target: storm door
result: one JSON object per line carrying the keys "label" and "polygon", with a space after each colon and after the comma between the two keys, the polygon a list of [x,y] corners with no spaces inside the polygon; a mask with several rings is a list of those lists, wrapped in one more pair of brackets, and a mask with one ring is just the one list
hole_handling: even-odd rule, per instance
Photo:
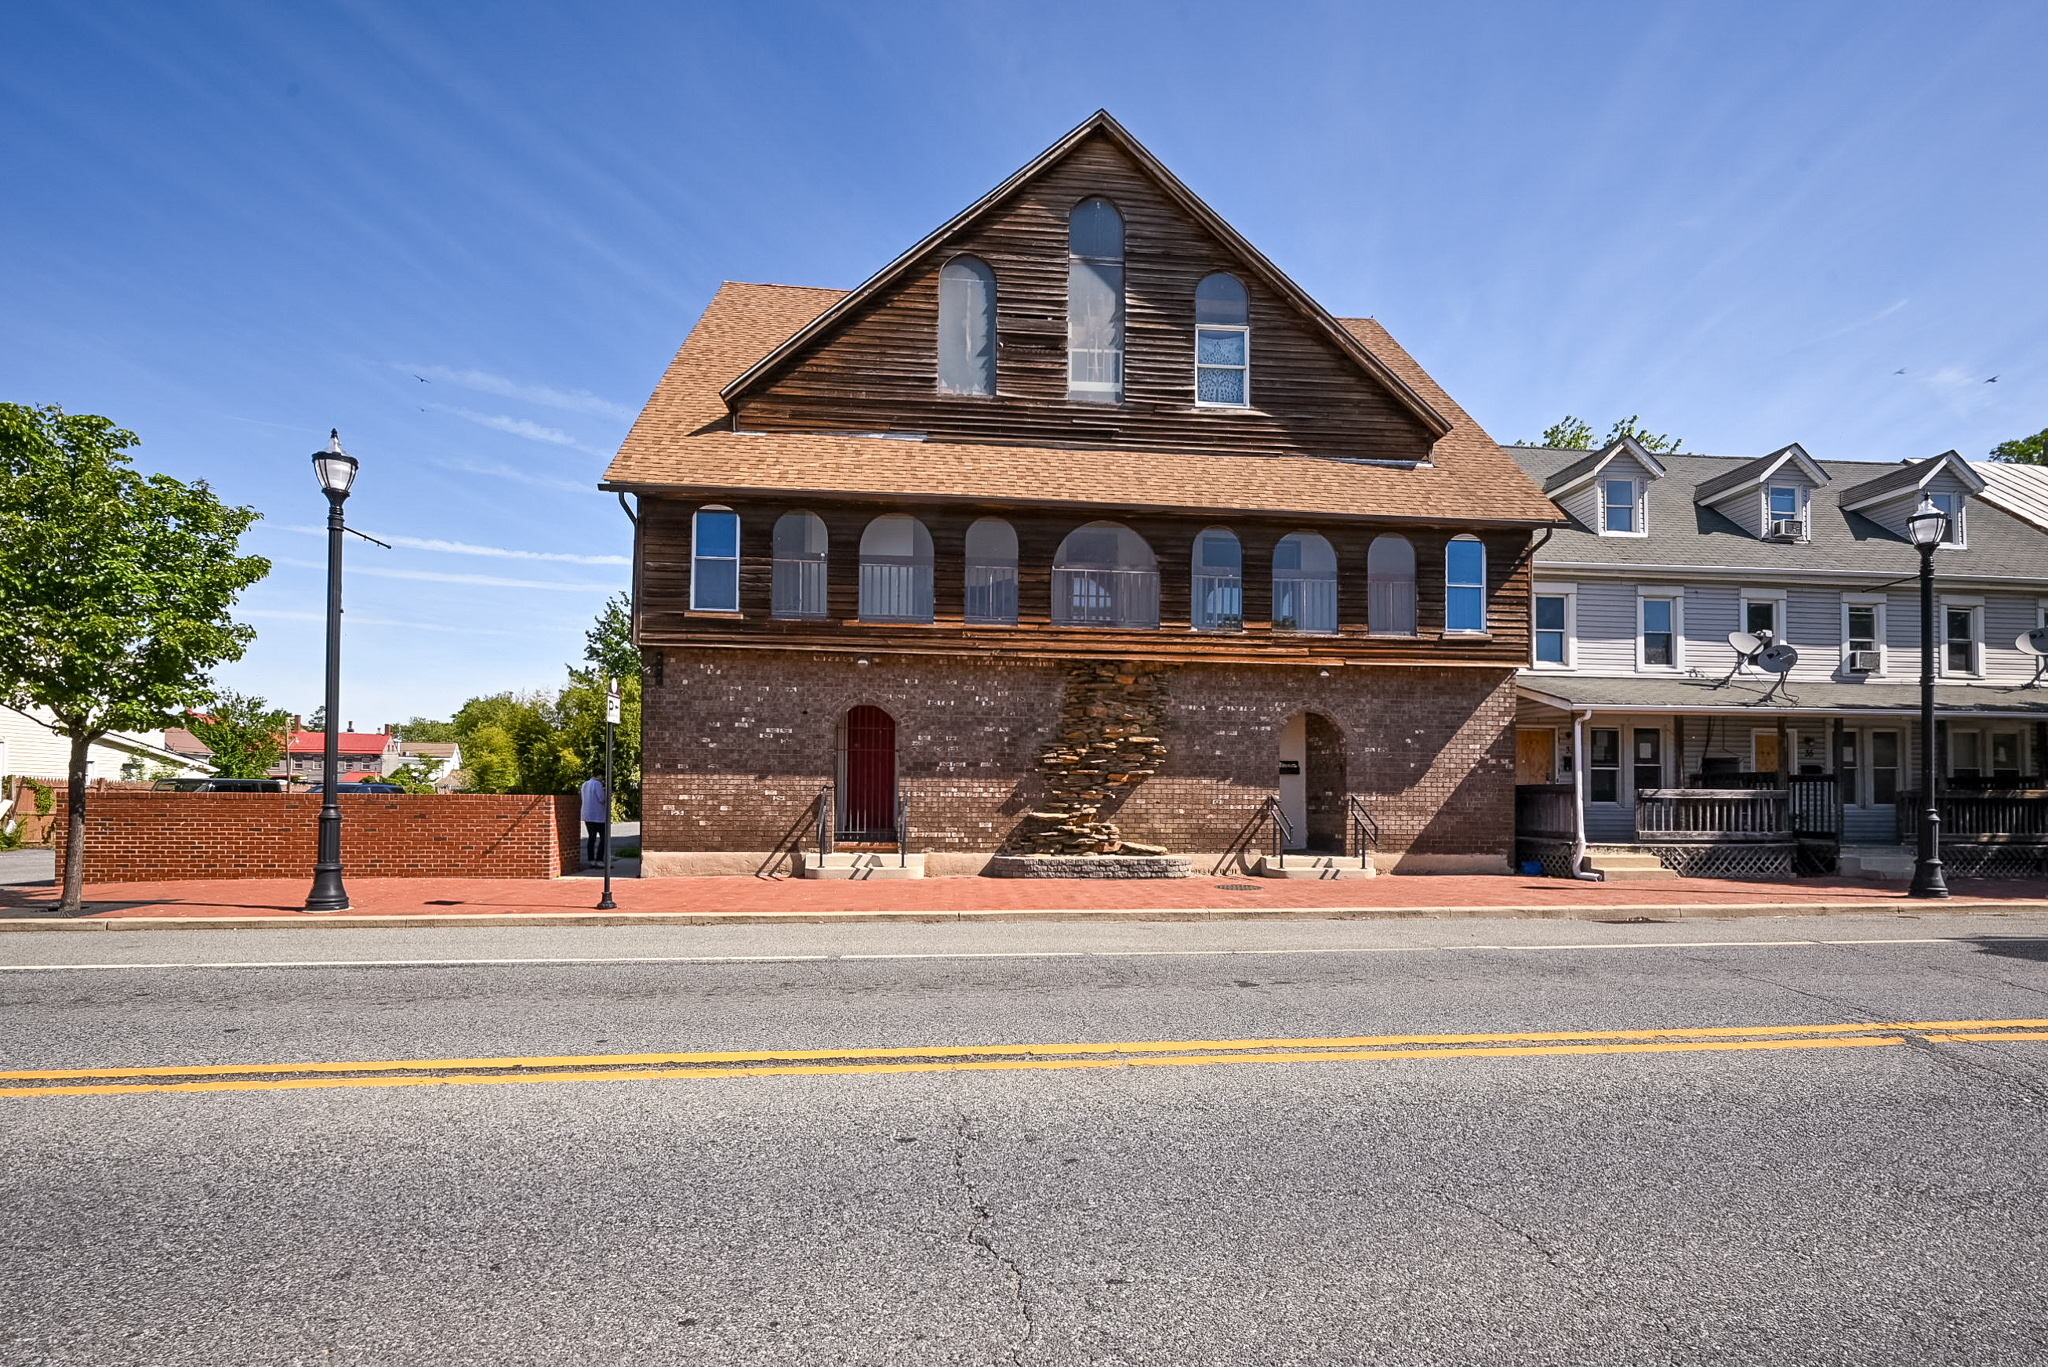
{"label": "storm door", "polygon": [[877,707],[862,704],[849,710],[844,720],[842,746],[842,781],[838,837],[845,842],[896,840],[896,725],[889,713]]}

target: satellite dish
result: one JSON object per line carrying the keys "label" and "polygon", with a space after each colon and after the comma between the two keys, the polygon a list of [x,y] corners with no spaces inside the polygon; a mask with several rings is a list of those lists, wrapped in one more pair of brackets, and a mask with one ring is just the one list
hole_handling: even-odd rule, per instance
{"label": "satellite dish", "polygon": [[2042,626],[2030,630],[2020,635],[2015,642],[2016,647],[2020,652],[2039,657],[2048,655],[2048,626]]}
{"label": "satellite dish", "polygon": [[1732,649],[1746,661],[1755,658],[1769,643],[1770,633],[1753,634],[1739,630],[1729,633],[1727,640]]}
{"label": "satellite dish", "polygon": [[1756,663],[1765,671],[1774,674],[1786,674],[1798,661],[1798,651],[1789,645],[1773,644],[1763,649],[1757,657]]}

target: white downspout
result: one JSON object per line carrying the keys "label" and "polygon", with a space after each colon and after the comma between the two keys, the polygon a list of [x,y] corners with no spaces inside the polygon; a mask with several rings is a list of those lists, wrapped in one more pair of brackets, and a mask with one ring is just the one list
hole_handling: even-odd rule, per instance
{"label": "white downspout", "polygon": [[1591,708],[1573,712],[1574,842],[1572,869],[1574,878],[1584,881],[1605,881],[1600,874],[1586,870],[1584,866],[1588,848],[1585,819],[1586,773],[1585,724],[1591,714]]}

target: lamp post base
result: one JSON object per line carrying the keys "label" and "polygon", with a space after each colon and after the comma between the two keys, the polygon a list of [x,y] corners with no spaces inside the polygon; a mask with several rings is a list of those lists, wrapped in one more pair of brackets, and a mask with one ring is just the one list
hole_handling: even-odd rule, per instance
{"label": "lamp post base", "polygon": [[339,866],[332,868],[316,868],[313,886],[302,909],[304,913],[323,914],[351,910],[351,904],[342,879],[342,871]]}
{"label": "lamp post base", "polygon": [[1941,862],[1937,859],[1922,861],[1916,864],[1914,875],[1908,894],[1916,898],[1945,899],[1951,896],[1946,885]]}

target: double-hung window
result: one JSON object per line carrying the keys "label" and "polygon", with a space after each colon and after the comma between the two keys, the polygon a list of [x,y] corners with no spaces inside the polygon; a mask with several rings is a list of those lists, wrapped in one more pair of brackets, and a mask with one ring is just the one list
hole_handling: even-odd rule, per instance
{"label": "double-hung window", "polygon": [[700,508],[693,516],[692,530],[691,608],[698,611],[736,612],[739,608],[739,518],[733,510],[717,507]]}
{"label": "double-hung window", "polygon": [[1803,538],[1805,534],[1805,521],[1800,488],[1796,486],[1771,486],[1767,493],[1767,514],[1770,525],[1766,530],[1775,534],[1782,523],[1795,523],[1794,534]]}
{"label": "double-hung window", "polygon": [[1602,482],[1603,513],[1602,530],[1610,534],[1639,534],[1642,530],[1637,501],[1637,481],[1630,479],[1609,479]]}
{"label": "double-hung window", "polygon": [[1446,582],[1445,631],[1451,633],[1484,634],[1487,630],[1486,593],[1486,557],[1484,544],[1474,537],[1460,536],[1447,543],[1445,565]]}
{"label": "double-hung window", "polygon": [[1639,601],[1640,623],[1639,667],[1650,669],[1676,669],[1679,665],[1679,614],[1678,599],[1670,596],[1644,596]]}
{"label": "double-hung window", "polygon": [[1592,728],[1587,732],[1589,753],[1587,767],[1588,801],[1600,803],[1617,803],[1620,798],[1620,730],[1612,728]]}
{"label": "double-hung window", "polygon": [[1249,331],[1247,291],[1237,278],[1224,272],[1205,277],[1196,288],[1196,402],[1204,406],[1244,407],[1249,405]]}
{"label": "double-hung window", "polygon": [[1963,548],[1966,544],[1965,500],[1963,495],[1955,492],[1933,492],[1929,496],[1935,508],[1944,514],[1948,519],[1945,538],[1938,544],[1943,548]]}
{"label": "double-hung window", "polygon": [[1534,596],[1533,618],[1533,659],[1537,666],[1569,667],[1570,662],[1570,595],[1539,593]]}
{"label": "double-hung window", "polygon": [[1942,610],[1943,636],[1943,672],[1949,675],[1974,675],[1981,672],[1981,644],[1979,638],[1979,609],[1974,606],[1945,605]]}
{"label": "double-hung window", "polygon": [[1877,674],[1883,672],[1883,617],[1881,604],[1851,602],[1844,605],[1844,634],[1845,666],[1851,674]]}

